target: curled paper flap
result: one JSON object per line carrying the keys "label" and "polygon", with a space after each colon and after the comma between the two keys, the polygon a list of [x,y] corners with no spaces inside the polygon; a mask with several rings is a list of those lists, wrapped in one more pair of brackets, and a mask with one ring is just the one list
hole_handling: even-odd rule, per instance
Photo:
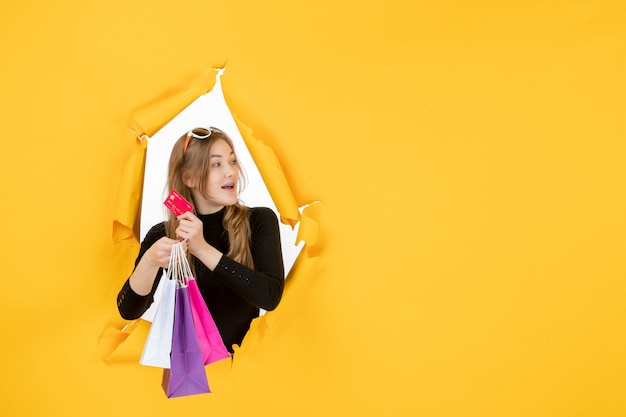
{"label": "curled paper flap", "polygon": [[139,145],[140,149],[128,160],[123,169],[118,196],[114,211],[112,236],[115,243],[128,239],[133,239],[137,235],[136,230],[139,223],[139,213],[142,193],[143,177],[146,155],[146,144],[144,142]]}
{"label": "curled paper flap", "polygon": [[300,215],[296,201],[282,170],[281,166],[277,158],[272,149],[261,141],[255,138],[251,129],[244,124],[234,115],[233,116],[243,139],[253,158],[270,193],[278,211],[282,222],[289,225],[293,228],[299,221]]}
{"label": "curled paper flap", "polygon": [[[140,318],[129,322],[125,321],[108,325],[102,333],[98,341],[98,352],[103,361],[112,362],[120,362],[125,361],[138,362],[140,350],[136,347],[131,347],[131,354],[126,354],[117,348],[128,339],[131,335],[140,325],[142,321]],[[137,338],[142,342],[144,334]]]}
{"label": "curled paper flap", "polygon": [[131,119],[128,124],[131,129],[139,139],[145,135],[149,137],[155,133],[201,95],[211,90],[215,83],[215,79],[216,72],[224,71],[222,69],[211,69],[199,77],[185,90],[156,102],[140,109],[134,112]]}
{"label": "curled paper flap", "polygon": [[297,238],[297,243],[304,241],[305,243],[305,247],[309,256],[318,256],[322,246],[323,240],[323,235],[320,231],[324,216],[325,210],[325,205],[321,202],[317,201],[305,207],[302,212]]}
{"label": "curled paper flap", "polygon": [[297,242],[301,242],[304,241],[308,251],[311,246],[315,245],[318,233],[318,226],[316,221],[303,212],[300,223],[300,226],[298,231]]}

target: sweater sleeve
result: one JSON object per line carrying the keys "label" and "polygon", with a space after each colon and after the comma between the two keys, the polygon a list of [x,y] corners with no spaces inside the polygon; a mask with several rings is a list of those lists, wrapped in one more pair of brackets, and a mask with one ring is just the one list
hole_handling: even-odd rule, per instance
{"label": "sweater sleeve", "polygon": [[[128,278],[125,282],[117,297],[117,306],[121,316],[127,320],[133,320],[139,318],[150,306],[154,300],[154,294],[158,286],[163,269],[159,268],[150,293],[145,295],[138,295],[131,287]],[[149,230],[141,244],[139,252],[135,262],[135,268],[147,250],[159,239],[165,235],[164,223],[159,223]]]}
{"label": "sweater sleeve", "polygon": [[276,308],[281,300],[284,287],[284,270],[278,221],[276,216],[270,208],[256,208],[251,211],[250,219],[251,229],[251,249],[255,266],[254,270],[246,267],[228,257],[223,255],[214,271],[219,278],[224,280],[227,286],[237,293],[248,302],[256,307],[270,311]]}

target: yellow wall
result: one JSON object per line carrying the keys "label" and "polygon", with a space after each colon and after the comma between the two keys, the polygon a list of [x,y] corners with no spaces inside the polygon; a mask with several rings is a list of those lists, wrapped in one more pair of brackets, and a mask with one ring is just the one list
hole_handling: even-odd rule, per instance
{"label": "yellow wall", "polygon": [[[2,58],[1,178],[3,186],[2,325],[0,414],[4,415],[125,416],[170,416],[180,412],[239,416],[350,415],[373,416],[625,416],[626,288],[624,96],[626,92],[626,10],[621,1],[350,1],[128,1],[84,2],[61,0],[52,2],[6,1],[0,6],[0,50]],[[102,362],[97,341],[107,325],[116,323],[115,297],[132,264],[137,247],[111,240],[112,219],[122,168],[137,146],[125,123],[133,111],[181,89],[203,70],[227,63],[222,85],[235,114],[277,153],[299,204],[324,201],[323,250],[317,262],[294,284],[276,321],[230,370],[224,362],[208,368],[213,394],[168,400],[160,389],[160,372],[132,362],[145,328],[132,334],[116,361]]]}

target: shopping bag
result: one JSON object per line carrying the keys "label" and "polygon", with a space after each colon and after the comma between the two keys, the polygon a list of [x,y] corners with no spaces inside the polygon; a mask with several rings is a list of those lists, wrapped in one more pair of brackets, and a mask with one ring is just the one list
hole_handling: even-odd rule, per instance
{"label": "shopping bag", "polygon": [[174,323],[171,351],[171,365],[169,370],[164,369],[162,386],[168,398],[177,397],[210,392],[202,355],[194,327],[189,298],[188,286],[179,282],[175,291],[175,300]]}
{"label": "shopping bag", "polygon": [[193,276],[187,257],[182,257],[180,264],[180,269],[177,273],[182,274],[183,280],[187,285],[189,294],[190,303],[196,335],[203,355],[203,360],[206,365],[231,356],[224,344],[221,336],[206,304],[200,292],[195,279]]}
{"label": "shopping bag", "polygon": [[203,363],[206,365],[231,356],[227,349],[220,334],[209,310],[199,290],[196,280],[192,278],[188,280],[188,288],[193,320],[199,344],[203,357]]}
{"label": "shopping bag", "polygon": [[170,355],[172,342],[174,318],[175,300],[176,281],[172,279],[170,274],[171,266],[161,279],[165,279],[161,298],[157,307],[154,318],[149,331],[140,360],[140,364],[153,367],[170,368]]}

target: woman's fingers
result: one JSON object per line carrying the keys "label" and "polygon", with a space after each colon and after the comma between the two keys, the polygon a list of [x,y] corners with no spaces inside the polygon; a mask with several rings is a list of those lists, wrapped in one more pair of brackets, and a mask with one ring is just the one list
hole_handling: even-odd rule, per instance
{"label": "woman's fingers", "polygon": [[153,246],[154,251],[153,254],[154,261],[162,268],[167,268],[169,265],[170,256],[173,244],[178,243],[178,241],[167,237],[163,237],[156,242]]}
{"label": "woman's fingers", "polygon": [[184,240],[194,240],[203,236],[203,228],[201,220],[194,215],[190,212],[187,212],[178,217],[179,224],[176,230],[176,235],[179,239]]}

